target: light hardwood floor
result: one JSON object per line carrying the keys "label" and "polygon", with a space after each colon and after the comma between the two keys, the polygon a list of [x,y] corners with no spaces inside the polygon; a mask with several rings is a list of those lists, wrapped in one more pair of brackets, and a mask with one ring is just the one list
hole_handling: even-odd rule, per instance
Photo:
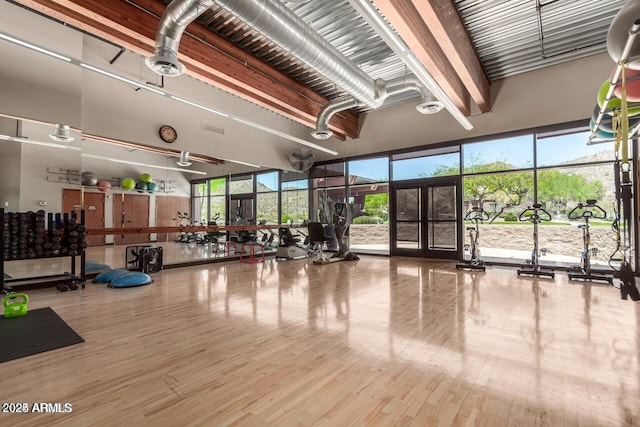
{"label": "light hardwood floor", "polygon": [[61,293],[52,288],[30,291],[30,309],[50,306],[87,341],[76,345],[0,364],[0,402],[70,402],[74,410],[67,414],[0,414],[0,426],[209,426],[232,425],[257,426],[334,426],[363,425],[470,426],[545,425],[549,426],[640,425],[640,304],[620,300],[618,291],[608,286],[571,284],[563,273],[553,280],[518,278],[514,269],[488,268],[486,273],[457,272],[452,263],[406,258],[364,257],[359,261],[317,266],[302,260],[249,265],[233,262],[166,270],[154,275],[155,283],[141,288],[113,289],[91,283],[83,290]]}

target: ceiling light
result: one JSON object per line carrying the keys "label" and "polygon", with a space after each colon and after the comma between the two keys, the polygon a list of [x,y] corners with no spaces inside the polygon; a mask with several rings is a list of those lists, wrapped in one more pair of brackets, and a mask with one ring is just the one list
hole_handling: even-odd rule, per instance
{"label": "ceiling light", "polygon": [[22,40],[4,33],[0,33],[0,38],[13,43],[30,49],[47,55],[67,62],[71,62],[71,59],[67,57],[36,45]]}
{"label": "ceiling light", "polygon": [[295,137],[276,130],[251,121],[237,117],[232,116],[231,118],[236,121],[272,134],[295,142],[299,144],[307,146],[327,153],[336,156],[338,152],[321,146],[307,141],[300,138]]}
{"label": "ceiling light", "polygon": [[324,140],[328,139],[333,136],[333,132],[332,131],[327,129],[328,130],[315,130],[311,132],[312,137],[319,140]]}
{"label": "ceiling light", "polygon": [[226,159],[221,159],[224,160],[226,162],[230,162],[238,164],[252,167],[257,168],[261,168],[261,166],[246,162],[236,160]]}
{"label": "ceiling light", "polygon": [[4,135],[0,135],[0,140],[6,140],[24,143],[49,147],[53,148],[66,149],[80,151],[81,149],[80,147],[76,147],[60,144],[48,142],[37,141],[22,137],[15,137]]}
{"label": "ceiling light", "polygon": [[202,175],[207,175],[206,172],[188,169],[184,169],[164,166],[150,164],[118,159],[112,158],[108,158],[101,156],[82,153],[81,156],[84,157],[105,160],[113,162],[133,165],[145,167],[150,168],[155,168],[159,169],[177,171],[187,173]]}
{"label": "ceiling light", "polygon": [[175,56],[156,55],[156,56],[146,58],[145,63],[149,68],[158,74],[165,76],[171,77],[178,76],[184,73],[186,68],[183,64],[179,62]]}
{"label": "ceiling light", "polygon": [[191,165],[192,164],[189,160],[189,152],[181,151],[179,159],[176,163],[179,166],[183,167],[187,167]]}
{"label": "ceiling light", "polygon": [[170,98],[175,100],[186,104],[212,113],[220,115],[224,117],[229,117],[229,115],[220,111],[214,109],[209,107],[204,106],[200,104],[172,95],[171,94]]}
{"label": "ceiling light", "polygon": [[70,130],[69,125],[57,124],[56,126],[56,130],[54,134],[50,134],[49,137],[55,141],[60,142],[71,142],[75,140],[75,138],[70,136]]}
{"label": "ceiling light", "polygon": [[147,85],[127,78],[110,72],[84,63],[80,63],[81,67],[112,78],[145,90],[161,95],[166,95],[165,92],[152,87],[148,86]]}
{"label": "ceiling light", "polygon": [[422,114],[434,114],[440,111],[444,108],[444,104],[433,96],[433,95],[429,93],[423,96],[420,104],[415,107],[417,111]]}

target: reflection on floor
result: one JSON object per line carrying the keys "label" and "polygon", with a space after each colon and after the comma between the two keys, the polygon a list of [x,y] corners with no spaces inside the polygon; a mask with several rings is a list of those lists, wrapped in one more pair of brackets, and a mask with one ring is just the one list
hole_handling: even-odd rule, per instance
{"label": "reflection on floor", "polygon": [[236,261],[165,270],[154,274],[155,284],[139,288],[115,289],[89,283],[84,290],[62,293],[49,289],[30,291],[29,309],[50,306],[85,339],[85,343],[4,363],[0,386],[0,402],[71,402],[74,411],[66,414],[0,414],[0,424],[18,426],[49,425],[383,425],[568,425],[639,425],[640,416],[640,304],[620,300],[619,292],[612,287],[569,283],[564,272],[551,279],[518,278],[514,269],[488,267],[486,273],[457,271],[452,263],[419,259],[362,256],[360,261],[314,265],[305,260],[243,264]]}
{"label": "reflection on floor", "polygon": [[[159,246],[163,248],[163,264],[167,265],[191,263],[197,261],[218,260],[230,257],[237,258],[242,248],[241,243],[236,246],[232,245],[225,250],[225,246],[205,245],[193,243],[164,242],[160,243],[154,243],[147,244],[153,246]],[[71,257],[66,257],[27,260],[11,261],[5,263],[5,272],[13,278],[40,276],[71,271]],[[86,251],[86,260],[106,264],[113,268],[125,268],[127,247],[132,245],[108,245],[104,246],[88,247]],[[275,254],[275,248],[267,248],[264,254]],[[80,258],[76,256],[76,262],[80,263]],[[76,273],[79,274],[79,267],[76,267]]]}

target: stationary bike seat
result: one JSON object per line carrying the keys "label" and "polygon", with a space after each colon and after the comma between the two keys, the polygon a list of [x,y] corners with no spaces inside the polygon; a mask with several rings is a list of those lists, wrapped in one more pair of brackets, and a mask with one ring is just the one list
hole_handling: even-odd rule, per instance
{"label": "stationary bike seat", "polygon": [[470,231],[474,230],[475,232],[475,227],[466,227],[467,232],[468,231]]}

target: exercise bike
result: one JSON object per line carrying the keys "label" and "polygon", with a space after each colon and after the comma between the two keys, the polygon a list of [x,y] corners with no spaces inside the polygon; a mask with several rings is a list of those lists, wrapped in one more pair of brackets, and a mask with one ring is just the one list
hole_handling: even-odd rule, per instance
{"label": "exercise bike", "polygon": [[479,237],[479,223],[489,219],[489,215],[479,206],[475,206],[464,217],[463,221],[470,221],[474,223],[474,226],[465,227],[469,234],[469,239],[470,243],[464,246],[465,252],[471,253],[471,259],[464,262],[464,264],[456,264],[456,269],[468,269],[485,271],[485,264],[480,258],[480,250],[478,245]]}
{"label": "exercise bike", "polygon": [[580,203],[568,213],[568,218],[571,220],[580,219],[584,220],[584,224],[577,226],[582,229],[583,249],[579,266],[573,266],[568,274],[568,279],[573,280],[604,281],[613,285],[613,277],[600,274],[595,274],[592,269],[590,260],[591,256],[598,254],[598,248],[590,248],[590,240],[589,223],[590,219],[606,219],[607,215],[606,211],[598,205],[596,200],[590,199],[585,204]]}
{"label": "exercise bike", "polygon": [[550,278],[554,278],[555,274],[549,267],[540,267],[539,260],[540,257],[546,255],[546,249],[539,249],[538,244],[538,225],[542,222],[551,221],[551,216],[547,211],[543,209],[541,204],[535,204],[532,206],[528,206],[518,217],[518,221],[528,221],[532,223],[534,227],[533,236],[534,246],[531,253],[531,259],[526,261],[527,265],[517,270],[517,275],[519,276],[523,275],[542,276],[546,276]]}
{"label": "exercise bike", "polygon": [[[213,246],[218,249],[220,245],[224,243],[226,233],[222,231],[217,230],[215,231],[207,231],[202,234],[199,238],[197,243],[209,246]],[[220,213],[216,213],[207,223],[207,227],[218,227],[217,223],[220,218]]]}
{"label": "exercise bike", "polygon": [[[178,237],[177,242],[184,243],[192,243],[196,242],[197,238],[196,234],[192,231],[181,231]],[[187,212],[182,213],[178,211],[177,216],[180,220],[180,227],[189,227],[195,225],[195,221],[191,218]]]}

